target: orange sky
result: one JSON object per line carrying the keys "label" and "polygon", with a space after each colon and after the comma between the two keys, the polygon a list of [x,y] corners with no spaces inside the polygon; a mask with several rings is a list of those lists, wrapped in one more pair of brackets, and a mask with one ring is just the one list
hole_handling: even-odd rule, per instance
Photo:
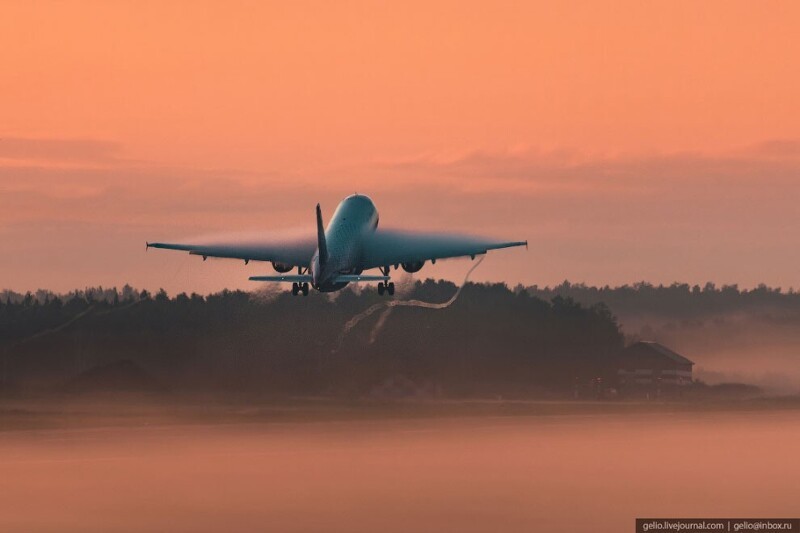
{"label": "orange sky", "polygon": [[[545,285],[566,279],[603,284],[683,281],[800,286],[800,97],[800,5],[796,2],[482,2],[478,3],[306,2],[19,2],[0,5],[0,286],[20,290],[43,287],[61,290],[98,284],[206,291],[225,287],[249,287],[246,276],[270,270],[263,265],[214,262],[144,250],[144,240],[174,240],[214,231],[267,229],[311,224],[317,200],[328,217],[339,199],[354,190],[371,195],[381,211],[382,224],[469,231],[531,242],[530,250],[494,253],[476,273],[478,279]],[[454,261],[423,270],[429,276],[461,277],[468,265]]]}

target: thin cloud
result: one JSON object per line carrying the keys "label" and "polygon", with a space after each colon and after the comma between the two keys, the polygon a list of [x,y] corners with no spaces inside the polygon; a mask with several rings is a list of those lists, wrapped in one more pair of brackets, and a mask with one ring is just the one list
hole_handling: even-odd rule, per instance
{"label": "thin cloud", "polygon": [[117,160],[121,152],[121,144],[117,142],[91,139],[59,139],[47,138],[41,139],[13,137],[0,137],[0,160],[35,162],[40,164],[61,162],[108,163]]}
{"label": "thin cloud", "polygon": [[[54,168],[47,165],[19,168],[0,164],[0,229],[6,254],[31,254],[29,242],[45,250],[55,250],[65,241],[89,254],[97,241],[105,242],[104,254],[126,256],[131,279],[154,260],[137,258],[145,240],[179,240],[212,232],[269,231],[306,226],[313,221],[313,205],[321,201],[326,219],[344,195],[357,191],[372,196],[381,213],[381,224],[421,230],[452,230],[503,238],[530,240],[531,252],[507,264],[499,258],[491,278],[539,283],[569,279],[600,283],[621,283],[642,279],[667,282],[678,280],[796,285],[796,236],[800,223],[796,200],[800,195],[800,159],[793,157],[792,142],[780,141],[722,153],[625,154],[601,155],[558,150],[516,149],[498,153],[478,152],[442,157],[430,156],[309,170],[302,167],[285,176],[279,168],[262,174],[228,169],[199,169],[115,162],[113,167]],[[10,262],[0,272],[10,280],[31,278],[31,270],[17,271]],[[81,279],[81,268],[58,272],[75,286],[95,281]],[[53,259],[42,251],[42,264],[53,265]],[[112,232],[121,238],[102,239]]]}

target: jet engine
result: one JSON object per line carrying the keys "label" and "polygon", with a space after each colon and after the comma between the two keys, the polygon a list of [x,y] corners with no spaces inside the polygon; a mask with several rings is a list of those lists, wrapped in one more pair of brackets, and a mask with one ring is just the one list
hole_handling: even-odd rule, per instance
{"label": "jet engine", "polygon": [[276,262],[272,262],[272,267],[273,265],[274,270],[280,273],[286,273],[292,270],[293,267],[290,265],[285,265],[281,263]]}
{"label": "jet engine", "polygon": [[409,273],[414,273],[419,271],[424,265],[426,261],[418,261],[420,262],[415,262],[401,263],[402,269]]}

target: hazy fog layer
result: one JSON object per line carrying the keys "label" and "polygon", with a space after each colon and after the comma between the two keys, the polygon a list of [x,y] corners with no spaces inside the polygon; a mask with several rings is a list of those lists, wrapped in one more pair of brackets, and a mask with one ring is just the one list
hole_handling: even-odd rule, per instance
{"label": "hazy fog layer", "polygon": [[227,530],[318,531],[632,531],[635,516],[784,516],[797,514],[797,496],[800,492],[800,460],[795,452],[800,432],[800,411],[739,414],[665,414],[468,418],[456,419],[150,427],[0,432],[0,529],[11,531],[216,531]]}
{"label": "hazy fog layer", "polygon": [[795,321],[782,323],[775,320],[770,321],[758,316],[723,316],[697,323],[664,322],[657,319],[649,321],[642,327],[638,327],[635,320],[622,324],[623,329],[638,338],[657,339],[695,361],[695,376],[709,383],[732,382],[744,382],[758,385],[771,394],[797,394],[800,390],[800,334]]}
{"label": "hazy fog layer", "polygon": [[629,342],[635,340],[657,340],[696,362],[695,376],[709,383],[730,382],[744,382],[758,385],[771,394],[800,394],[800,296],[796,291],[762,286],[751,290],[732,285],[718,287],[709,282],[703,287],[686,284],[656,285],[644,282],[617,287],[595,287],[565,282],[555,287],[528,287],[529,293],[547,301],[558,296],[574,299],[584,305],[603,303],[611,309]]}

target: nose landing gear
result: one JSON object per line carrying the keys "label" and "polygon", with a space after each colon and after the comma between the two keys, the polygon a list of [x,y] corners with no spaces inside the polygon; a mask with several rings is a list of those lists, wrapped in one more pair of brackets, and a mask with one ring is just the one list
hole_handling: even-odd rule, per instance
{"label": "nose landing gear", "polygon": [[292,285],[292,295],[297,296],[301,291],[304,297],[309,294],[309,283],[305,282],[301,283],[293,282]]}
{"label": "nose landing gear", "polygon": [[392,282],[379,282],[378,287],[378,292],[381,296],[388,292],[389,295],[394,295],[395,289],[395,284]]}

